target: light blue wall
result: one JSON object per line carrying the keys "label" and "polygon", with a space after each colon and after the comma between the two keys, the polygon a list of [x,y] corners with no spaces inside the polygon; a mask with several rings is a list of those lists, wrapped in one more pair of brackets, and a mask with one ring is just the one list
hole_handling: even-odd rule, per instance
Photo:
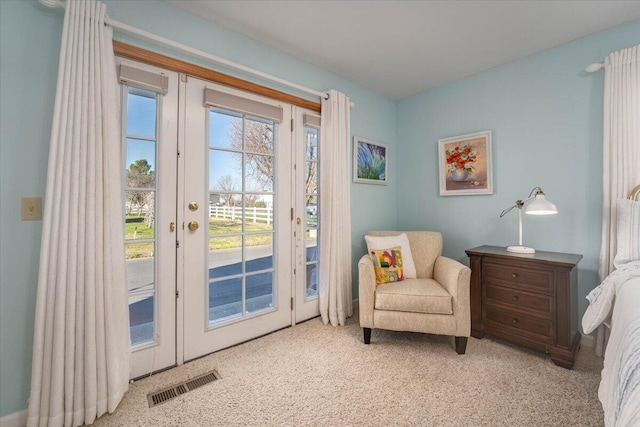
{"label": "light blue wall", "polygon": [[20,198],[44,196],[48,154],[48,137],[51,126],[62,24],[58,14],[51,14],[35,9],[34,4],[0,1],[0,298],[0,417],[25,408],[29,390],[35,300],[40,246],[41,221],[20,222]]}
{"label": "light blue wall", "polygon": [[[40,243],[41,222],[20,222],[20,197],[44,196],[50,131],[57,75],[57,68],[63,16],[62,11],[48,11],[32,0],[22,1],[0,0],[0,94],[1,191],[0,314],[0,417],[26,408],[29,393],[34,311]],[[108,15],[117,20],[318,90],[337,89],[347,94],[358,105],[352,111],[352,134],[387,143],[392,150],[396,145],[396,102],[287,55],[160,2],[142,1],[107,1]],[[362,252],[362,237],[366,229],[396,225],[395,197],[397,178],[392,170],[388,187],[352,184],[352,235],[354,264]],[[250,80],[248,76],[207,64],[191,56],[171,51],[145,41],[116,34],[118,39]],[[391,200],[380,205],[377,200]]]}
{"label": "light blue wall", "polygon": [[[517,211],[499,219],[500,212],[518,199],[525,199],[534,186],[541,186],[559,209],[559,215],[539,217],[525,215],[523,219],[523,244],[542,250],[576,253],[585,255],[579,265],[579,316],[586,310],[585,296],[598,282],[597,270],[601,236],[602,202],[603,71],[591,75],[582,71],[589,64],[602,61],[608,53],[640,43],[640,20],[571,43],[402,100],[398,103],[399,189],[398,228],[439,230],[444,234],[444,254],[468,264],[464,250],[483,244],[504,246],[517,244],[518,232]],[[494,195],[439,196],[438,160],[438,139],[490,129],[493,139]]]}

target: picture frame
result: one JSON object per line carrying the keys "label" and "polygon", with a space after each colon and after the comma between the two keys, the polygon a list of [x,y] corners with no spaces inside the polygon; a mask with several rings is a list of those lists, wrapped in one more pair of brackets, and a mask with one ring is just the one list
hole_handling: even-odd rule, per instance
{"label": "picture frame", "polygon": [[441,196],[464,195],[480,195],[493,194],[492,147],[492,140],[491,131],[482,131],[474,133],[441,139],[438,142],[439,183]]}
{"label": "picture frame", "polygon": [[387,185],[388,181],[388,152],[387,145],[361,137],[353,136],[353,182],[380,185]]}

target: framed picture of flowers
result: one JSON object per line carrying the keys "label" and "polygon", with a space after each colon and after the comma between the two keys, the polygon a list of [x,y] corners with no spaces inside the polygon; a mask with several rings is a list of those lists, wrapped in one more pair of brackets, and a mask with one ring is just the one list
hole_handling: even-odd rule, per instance
{"label": "framed picture of flowers", "polygon": [[446,196],[451,195],[474,195],[493,194],[491,142],[491,131],[483,131],[475,133],[442,139],[439,140],[439,169],[440,195]]}
{"label": "framed picture of flowers", "polygon": [[360,137],[353,136],[353,181],[357,183],[366,183],[371,184],[386,185],[388,180],[387,163],[387,146],[383,144]]}

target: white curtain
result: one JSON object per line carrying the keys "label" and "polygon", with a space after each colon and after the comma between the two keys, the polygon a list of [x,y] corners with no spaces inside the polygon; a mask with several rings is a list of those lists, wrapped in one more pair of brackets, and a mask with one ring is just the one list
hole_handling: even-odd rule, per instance
{"label": "white curtain", "polygon": [[[612,53],[605,60],[604,113],[603,136],[603,212],[602,235],[599,265],[599,275],[601,281],[614,270],[613,261],[615,257],[617,244],[617,223],[616,200],[627,197],[631,189],[640,183],[640,45]],[[605,345],[605,329],[600,327],[596,335],[596,354],[602,355]]]}
{"label": "white curtain", "polygon": [[128,387],[130,360],[123,233],[124,222],[122,210],[117,87],[111,28],[105,25],[105,5],[93,0],[67,0],[58,73],[58,80],[51,135],[35,320],[31,388],[28,416],[28,426],[77,426],[90,423],[107,411],[114,411]]}
{"label": "white curtain", "polygon": [[320,185],[322,196],[320,207],[320,216],[322,230],[320,234],[320,249],[319,299],[322,321],[326,324],[330,322],[333,326],[344,325],[346,318],[352,316],[351,232],[350,163],[350,100],[342,93],[331,89],[328,100],[322,100],[320,159]]}

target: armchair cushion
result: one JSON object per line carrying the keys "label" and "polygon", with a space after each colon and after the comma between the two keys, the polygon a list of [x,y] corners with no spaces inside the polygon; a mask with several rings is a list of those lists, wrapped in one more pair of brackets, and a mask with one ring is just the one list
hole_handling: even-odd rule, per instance
{"label": "armchair cushion", "polygon": [[383,283],[396,282],[404,280],[402,256],[400,246],[385,250],[372,250],[370,253],[374,267],[376,278],[376,282],[378,285]]}
{"label": "armchair cushion", "polygon": [[398,246],[400,247],[403,255],[403,264],[404,274],[406,278],[416,278],[416,270],[408,237],[407,238],[406,232],[398,235],[376,236],[366,235],[365,240],[367,245],[368,253],[370,254],[372,250],[378,250],[392,248]]}
{"label": "armchair cushion", "polygon": [[408,279],[401,282],[389,283],[377,286],[375,293],[375,309],[380,310],[385,310],[422,313],[431,314],[453,314],[453,308],[452,297],[437,281],[430,279]]}

